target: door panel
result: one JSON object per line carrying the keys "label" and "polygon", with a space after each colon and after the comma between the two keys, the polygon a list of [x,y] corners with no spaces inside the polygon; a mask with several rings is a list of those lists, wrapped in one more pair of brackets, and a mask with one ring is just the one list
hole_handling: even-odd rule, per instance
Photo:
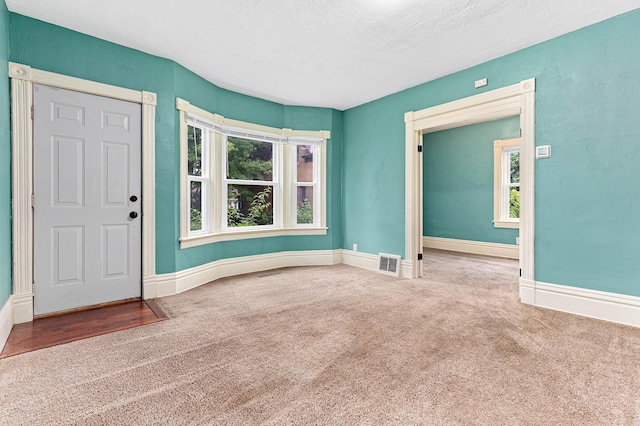
{"label": "door panel", "polygon": [[103,184],[102,193],[103,197],[102,202],[102,207],[118,207],[127,206],[129,185],[127,172],[129,167],[128,162],[130,157],[129,146],[126,144],[118,144],[111,142],[102,142],[103,149],[102,168],[104,175],[102,179]]}
{"label": "door panel", "polygon": [[70,206],[82,207],[83,203],[84,163],[84,140],[60,137],[54,137],[53,142],[53,151],[52,176],[54,195],[54,206],[59,207]]}
{"label": "door panel", "polygon": [[52,283],[55,286],[78,284],[82,284],[84,280],[84,228],[81,226],[65,226],[61,227],[52,227],[53,237],[53,242],[52,251],[54,258],[54,271]]}
{"label": "door panel", "polygon": [[[38,315],[141,296],[141,108],[138,104],[39,85],[34,85],[34,313]],[[138,217],[130,218],[129,212],[136,212]],[[131,202],[130,197],[136,195],[137,201]]]}
{"label": "door panel", "polygon": [[129,227],[121,225],[107,225],[103,227],[103,243],[104,245],[102,267],[103,265],[103,279],[125,277],[129,275]]}

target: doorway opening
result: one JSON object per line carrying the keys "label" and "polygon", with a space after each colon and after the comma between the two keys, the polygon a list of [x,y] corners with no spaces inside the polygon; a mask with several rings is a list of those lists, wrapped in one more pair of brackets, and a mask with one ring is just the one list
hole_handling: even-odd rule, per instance
{"label": "doorway opening", "polygon": [[423,134],[423,248],[429,248],[481,255],[518,259],[520,170],[519,163],[520,135],[520,116],[513,116],[507,118]]}
{"label": "doorway opening", "polygon": [[520,298],[522,302],[533,304],[534,286],[534,207],[535,113],[535,79],[529,79],[516,84],[418,111],[412,111],[405,114],[406,135],[405,148],[406,171],[405,204],[405,256],[411,264],[411,277],[416,278],[422,277],[423,200],[422,139],[425,134],[519,115],[521,136],[520,171],[522,182],[520,186],[520,222],[519,255],[521,268],[520,275]]}

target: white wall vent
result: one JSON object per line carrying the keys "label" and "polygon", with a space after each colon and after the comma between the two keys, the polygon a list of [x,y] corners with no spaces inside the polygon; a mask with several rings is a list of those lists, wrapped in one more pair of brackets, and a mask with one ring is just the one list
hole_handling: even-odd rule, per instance
{"label": "white wall vent", "polygon": [[389,275],[400,276],[400,270],[402,266],[401,261],[401,257],[396,255],[392,255],[383,253],[379,253],[379,263],[378,272]]}

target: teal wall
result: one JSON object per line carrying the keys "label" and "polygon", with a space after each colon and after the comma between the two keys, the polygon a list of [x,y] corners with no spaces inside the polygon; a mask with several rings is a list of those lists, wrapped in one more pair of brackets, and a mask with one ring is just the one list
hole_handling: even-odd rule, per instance
{"label": "teal wall", "polygon": [[288,236],[217,243],[183,250],[179,249],[179,120],[174,98],[180,97],[197,106],[230,118],[276,127],[293,127],[300,129],[332,131],[332,138],[328,143],[328,185],[327,196],[333,203],[340,200],[340,181],[342,138],[342,112],[320,108],[290,107],[239,94],[219,88],[174,62],[88,36],[63,28],[16,14],[11,14],[11,60],[40,69],[133,89],[155,92],[158,96],[156,126],[156,273],[174,272],[220,259],[283,251],[339,248],[341,241],[340,205],[332,205],[328,210],[327,224],[330,230],[326,236]]}
{"label": "teal wall", "polygon": [[177,131],[175,126],[176,118],[173,75],[174,67],[173,62],[143,53],[17,14],[11,13],[11,61],[31,66],[31,67],[132,89],[149,91],[157,93],[158,104],[156,111],[156,179],[157,223],[156,228],[157,272],[174,272],[176,263],[174,249],[176,238],[167,231],[176,228],[179,215],[177,210],[173,208],[179,200],[174,190],[174,183],[177,190],[177,161],[175,157],[178,142],[174,136]]}
{"label": "teal wall", "polygon": [[520,122],[519,115],[495,121],[471,125],[427,134],[423,136],[423,234],[427,236],[507,244],[515,244],[515,238],[520,234],[518,229],[495,228],[493,224],[494,208],[494,140],[501,139],[510,139],[519,137]]}
{"label": "teal wall", "polygon": [[[289,250],[348,248],[357,242],[361,251],[374,254],[381,252],[404,254],[404,114],[536,77],[536,144],[553,146],[553,158],[536,161],[536,189],[535,280],[640,296],[640,257],[636,249],[640,233],[640,199],[637,195],[640,178],[640,119],[640,36],[640,9],[437,80],[435,80],[343,112],[327,109],[284,106],[220,89],[171,61],[129,49],[22,16],[10,13],[10,49],[6,48],[7,8],[0,8],[5,43],[0,48],[0,67],[6,80],[7,49],[11,60],[46,70],[158,94],[156,155],[157,173],[157,273],[171,272],[222,258]],[[328,236],[280,237],[222,243],[183,250],[178,249],[179,219],[178,124],[174,97],[182,97],[196,105],[230,117],[278,127],[325,129],[333,131],[328,150]],[[8,97],[6,84],[0,87],[0,162],[8,166]],[[9,229],[9,187],[6,178],[0,180],[0,231]],[[0,284],[8,276],[4,265],[10,265],[8,237],[0,236]],[[490,85],[474,90],[473,81],[487,77]],[[7,288],[0,289],[0,302],[7,297]],[[0,167],[0,173],[8,173],[8,167]]]}
{"label": "teal wall", "polygon": [[11,181],[10,177],[11,169],[10,118],[10,97],[8,73],[9,43],[9,14],[5,2],[0,2],[0,133],[0,309],[10,297],[12,287],[11,282],[12,249],[11,244]]}
{"label": "teal wall", "polygon": [[[640,296],[640,252],[637,247],[640,236],[640,166],[640,36],[640,9],[477,66],[345,111],[344,118],[344,248],[350,249],[352,243],[359,243],[359,250],[371,253],[383,252],[404,254],[404,113],[429,107],[509,85],[530,78],[536,78],[536,145],[552,145],[553,158],[536,161],[535,194],[535,277],[538,281]],[[490,85],[474,90],[473,81],[487,77]]]}

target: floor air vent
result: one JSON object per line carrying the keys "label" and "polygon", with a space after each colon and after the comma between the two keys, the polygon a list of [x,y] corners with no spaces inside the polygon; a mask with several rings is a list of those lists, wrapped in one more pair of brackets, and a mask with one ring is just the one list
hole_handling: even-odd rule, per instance
{"label": "floor air vent", "polygon": [[396,255],[388,255],[390,254],[379,253],[379,267],[378,272],[389,275],[400,276],[401,261],[401,257]]}

